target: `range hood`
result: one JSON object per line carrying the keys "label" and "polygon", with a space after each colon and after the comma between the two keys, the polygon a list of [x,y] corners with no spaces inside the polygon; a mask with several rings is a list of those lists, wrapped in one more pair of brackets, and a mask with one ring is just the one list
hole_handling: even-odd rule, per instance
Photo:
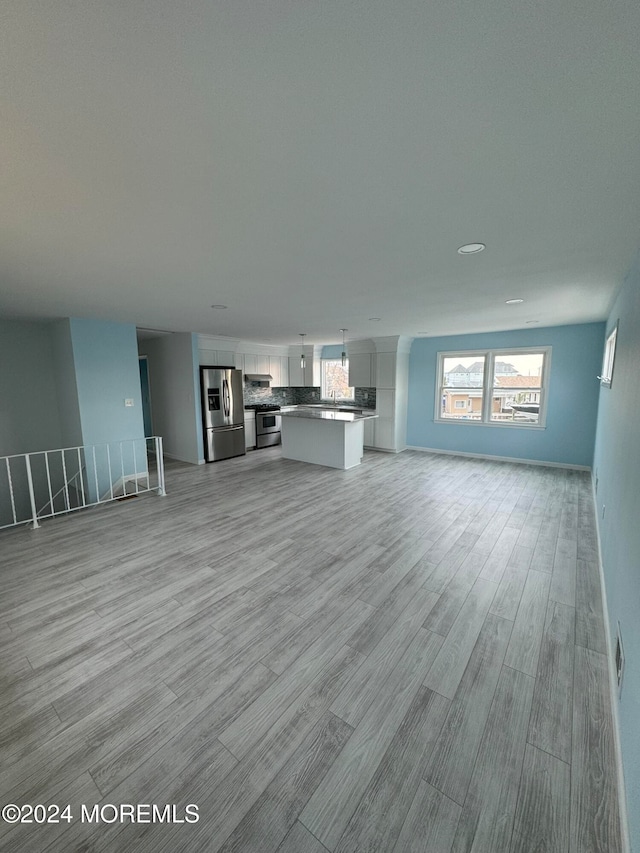
{"label": "range hood", "polygon": [[248,373],[244,375],[246,381],[254,382],[258,382],[268,384],[272,381],[272,376],[269,374]]}

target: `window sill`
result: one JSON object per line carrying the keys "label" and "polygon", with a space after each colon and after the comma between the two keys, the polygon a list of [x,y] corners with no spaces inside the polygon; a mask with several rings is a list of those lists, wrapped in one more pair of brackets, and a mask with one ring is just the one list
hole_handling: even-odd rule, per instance
{"label": "window sill", "polygon": [[464,419],[446,419],[434,418],[432,423],[448,425],[452,424],[469,426],[467,425],[514,429],[525,429],[542,430],[546,429],[546,425],[542,424],[515,422],[485,422],[480,420]]}

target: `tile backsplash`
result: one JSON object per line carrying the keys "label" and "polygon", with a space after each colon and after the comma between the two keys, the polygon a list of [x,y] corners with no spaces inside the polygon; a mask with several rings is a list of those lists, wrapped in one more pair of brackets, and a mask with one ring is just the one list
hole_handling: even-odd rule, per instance
{"label": "tile backsplash", "polygon": [[374,409],[376,408],[376,387],[364,387],[360,388],[356,387],[354,391],[355,402],[357,406]]}
{"label": "tile backsplash", "polygon": [[[256,404],[271,404],[283,406],[288,405],[298,405],[321,402],[321,389],[317,387],[266,387],[260,383],[244,381],[243,393],[245,405]],[[356,405],[368,408],[376,408],[376,388],[356,388],[354,392]]]}
{"label": "tile backsplash", "polygon": [[266,387],[260,383],[244,381],[244,404],[265,404],[270,403],[282,406],[287,405],[293,405],[316,402],[320,402],[320,387]]}

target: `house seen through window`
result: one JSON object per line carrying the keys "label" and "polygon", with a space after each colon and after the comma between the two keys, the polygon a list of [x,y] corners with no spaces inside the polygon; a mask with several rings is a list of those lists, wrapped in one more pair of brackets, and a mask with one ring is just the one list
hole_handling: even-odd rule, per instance
{"label": "house seen through window", "polygon": [[324,400],[347,401],[353,401],[354,397],[354,388],[348,385],[349,377],[348,360],[343,367],[341,359],[322,359],[322,397]]}
{"label": "house seen through window", "polygon": [[546,396],[551,348],[545,347],[538,350],[500,350],[453,353],[440,353],[438,360],[438,386],[435,419],[439,421],[460,421],[511,426],[545,426]]}

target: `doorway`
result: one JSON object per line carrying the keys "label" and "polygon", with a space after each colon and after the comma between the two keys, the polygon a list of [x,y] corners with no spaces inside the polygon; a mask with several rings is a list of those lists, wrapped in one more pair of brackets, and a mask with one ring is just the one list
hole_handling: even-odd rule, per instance
{"label": "doorway", "polygon": [[145,437],[149,437],[153,435],[153,431],[151,407],[149,379],[148,360],[147,356],[139,356],[139,364],[141,388],[142,408],[144,431]]}

